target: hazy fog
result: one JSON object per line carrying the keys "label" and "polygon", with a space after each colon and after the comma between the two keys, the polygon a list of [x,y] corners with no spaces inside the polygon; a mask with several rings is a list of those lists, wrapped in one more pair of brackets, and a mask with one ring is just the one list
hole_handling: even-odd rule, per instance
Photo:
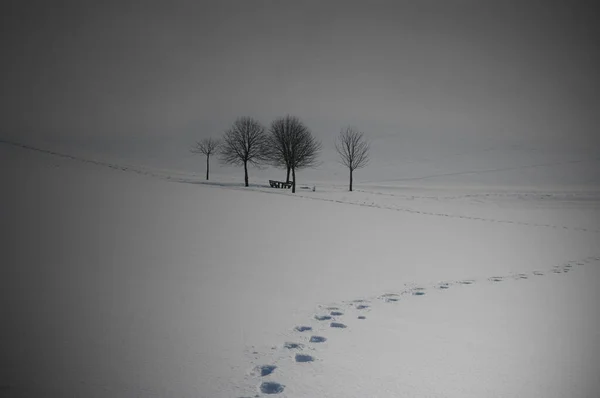
{"label": "hazy fog", "polygon": [[198,1],[110,2],[65,1],[59,2],[9,1],[2,4],[2,84],[0,92],[3,114],[0,137],[43,145],[62,145],[173,167],[196,167],[187,150],[189,144],[200,137],[220,135],[238,115],[252,115],[267,124],[275,117],[290,113],[301,117],[324,143],[324,162],[331,161],[332,140],[342,126],[352,124],[365,131],[373,141],[374,158],[381,167],[399,159],[404,162],[490,148],[526,147],[564,155],[560,159],[583,158],[598,142],[595,131],[599,123],[598,36],[591,10],[570,4],[556,5],[552,2],[482,1],[356,2],[342,1],[217,1],[213,5]]}

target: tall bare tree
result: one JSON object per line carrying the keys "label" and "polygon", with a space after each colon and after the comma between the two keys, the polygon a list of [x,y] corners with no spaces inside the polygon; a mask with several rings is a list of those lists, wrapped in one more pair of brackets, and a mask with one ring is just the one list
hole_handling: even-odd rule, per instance
{"label": "tall bare tree", "polygon": [[349,192],[353,190],[353,171],[365,167],[369,162],[369,143],[364,138],[364,134],[350,127],[348,127],[341,131],[335,144],[336,150],[340,157],[340,162],[350,170]]}
{"label": "tall bare tree", "polygon": [[297,117],[288,115],[277,119],[271,123],[269,130],[267,157],[272,165],[278,167],[283,167],[287,169],[287,182],[289,182],[289,175],[291,170],[292,176],[292,193],[296,192],[296,170],[309,167],[314,167],[318,164],[317,159],[321,149],[321,143],[316,140],[308,128]]}
{"label": "tall bare tree", "polygon": [[254,165],[258,165],[267,160],[266,152],[267,146],[267,136],[264,127],[257,121],[251,117],[241,117],[236,119],[231,128],[224,133],[220,153],[220,159],[223,163],[235,165],[239,166],[243,165],[245,174],[245,186],[248,187],[248,164]]}
{"label": "tall bare tree", "polygon": [[190,149],[192,153],[201,154],[206,155],[206,180],[209,180],[209,159],[212,154],[217,152],[220,146],[220,140],[215,139],[211,138],[206,138],[200,141],[196,142],[196,144]]}

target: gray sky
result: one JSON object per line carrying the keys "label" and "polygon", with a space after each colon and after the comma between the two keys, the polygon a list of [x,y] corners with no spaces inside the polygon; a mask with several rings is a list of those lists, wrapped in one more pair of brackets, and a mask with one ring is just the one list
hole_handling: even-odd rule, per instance
{"label": "gray sky", "polygon": [[583,2],[465,1],[216,1],[211,4],[201,1],[6,1],[2,1],[1,136],[29,141],[54,139],[104,149],[155,150],[165,146],[185,148],[194,139],[209,135],[218,136],[239,115],[255,116],[266,124],[275,117],[290,113],[301,117],[328,148],[341,127],[353,123],[390,151],[412,140],[436,146],[476,139],[497,143],[514,139],[586,146],[599,143],[593,135],[600,121],[598,35],[594,10]]}

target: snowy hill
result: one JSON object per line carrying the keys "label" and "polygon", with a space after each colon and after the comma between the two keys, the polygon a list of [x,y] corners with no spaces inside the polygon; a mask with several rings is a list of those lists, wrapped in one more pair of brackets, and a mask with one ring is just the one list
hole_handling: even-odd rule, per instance
{"label": "snowy hill", "polygon": [[256,185],[247,189],[224,178],[209,186],[192,174],[170,174],[164,170],[139,174],[131,166],[111,167],[0,144],[3,188],[1,208],[5,237],[2,311],[0,397],[133,397],[248,397],[274,394],[283,397],[480,397],[484,396],[593,397],[600,389],[596,373],[600,363],[598,285],[600,278],[599,224],[600,196],[593,185],[577,190],[560,186],[550,190],[492,188],[444,181],[428,186],[399,182],[357,184],[357,192],[344,192],[344,179],[318,185],[316,192],[300,189],[297,195]]}

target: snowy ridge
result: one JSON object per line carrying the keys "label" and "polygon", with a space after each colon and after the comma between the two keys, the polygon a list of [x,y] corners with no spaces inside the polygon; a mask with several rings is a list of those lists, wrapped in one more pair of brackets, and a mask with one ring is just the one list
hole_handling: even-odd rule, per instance
{"label": "snowy ridge", "polygon": [[[387,205],[374,202],[370,203],[354,199],[333,199],[316,195],[310,195],[303,194],[302,183],[296,194],[291,194],[287,192],[272,189],[266,184],[253,184],[249,187],[244,187],[240,183],[207,182],[203,181],[203,176],[193,176],[185,174],[171,174],[172,172],[153,170],[120,165],[96,160],[92,160],[33,147],[4,141],[2,143],[61,157],[68,159],[123,171],[130,172],[175,182],[197,184],[234,190],[251,191],[290,196],[307,199],[360,206],[428,216],[454,218],[477,221],[512,224],[525,226],[568,230],[585,232],[600,233],[600,229],[519,221],[466,215],[462,214],[453,214],[445,212],[436,212],[395,205]],[[451,196],[403,195],[358,189],[355,191],[371,195],[381,195],[410,200],[421,199],[432,199],[438,201],[483,197],[487,198],[494,197],[513,197],[518,199],[549,200],[565,199],[571,201],[575,199],[591,205],[595,208],[600,208],[600,192],[593,191],[577,192],[545,193],[475,193]]]}

